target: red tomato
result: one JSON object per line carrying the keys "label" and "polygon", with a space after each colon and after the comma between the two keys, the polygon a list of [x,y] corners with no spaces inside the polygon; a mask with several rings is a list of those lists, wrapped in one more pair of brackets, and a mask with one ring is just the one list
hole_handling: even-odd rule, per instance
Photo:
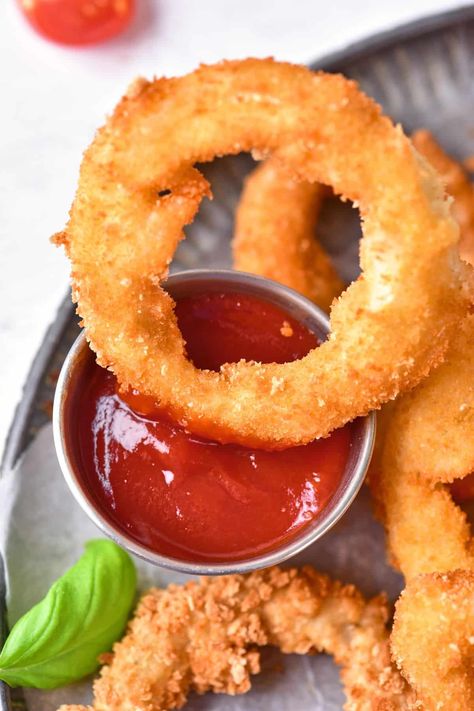
{"label": "red tomato", "polygon": [[134,9],[135,0],[19,0],[23,12],[32,26],[42,35],[48,39],[61,44],[74,45],[81,45],[100,42],[108,39],[122,32],[129,25]]}

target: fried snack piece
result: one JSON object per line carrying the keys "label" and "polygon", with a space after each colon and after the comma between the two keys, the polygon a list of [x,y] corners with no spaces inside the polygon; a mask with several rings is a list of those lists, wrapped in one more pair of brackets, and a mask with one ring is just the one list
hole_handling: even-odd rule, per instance
{"label": "fried snack piece", "polygon": [[[183,586],[172,585],[166,590],[153,589],[143,597],[125,637],[115,645],[94,685],[96,711],[129,711],[137,708],[158,711],[182,707],[190,691],[240,694],[250,689],[250,676],[260,670],[258,645],[276,645],[285,653],[304,653],[322,651],[332,654],[339,665],[347,696],[346,711],[390,711],[415,708],[413,694],[390,660],[387,628],[387,604],[382,595],[367,602],[354,587],[333,580],[308,566],[300,570],[272,568],[247,575],[235,575],[190,582]],[[60,711],[78,711],[84,707],[62,706]]]}
{"label": "fried snack piece", "polygon": [[426,158],[429,162],[438,172],[444,181],[447,192],[453,197],[453,214],[461,229],[460,250],[461,258],[474,265],[474,186],[462,165],[444,152],[431,133],[425,129],[421,129],[412,134],[412,141],[419,153]]}
{"label": "fried snack piece", "polygon": [[[474,335],[474,316],[470,315],[462,323],[443,364],[413,391],[396,402],[390,415],[378,475],[372,472],[370,481],[386,527],[388,548],[393,561],[409,581],[397,607],[397,619],[392,636],[392,646],[397,663],[426,711],[474,708],[474,626],[474,541],[466,515],[454,502],[448,486],[436,481],[432,471],[449,482],[453,475],[463,477],[472,471],[474,459],[474,419],[468,415],[474,372],[474,358],[470,357]],[[455,568],[463,569],[453,574]]]}
{"label": "fried snack piece", "polygon": [[[397,400],[383,416],[383,437],[378,437],[378,458],[371,471],[370,482],[381,516],[385,521],[389,551],[393,561],[409,579],[420,572],[445,571],[459,567],[472,568],[474,563],[474,548],[466,515],[454,504],[448,487],[441,485],[465,478],[474,470],[474,359],[471,352],[474,339],[474,316],[468,315],[460,324],[443,364],[416,388]],[[423,130],[415,133],[413,137],[416,146],[441,172],[454,197],[453,211],[460,221],[462,253],[463,259],[469,260],[474,237],[471,221],[462,217],[474,212],[474,194],[466,189],[466,177],[460,166],[444,153],[428,132]]]}
{"label": "fried snack piece", "polygon": [[[101,365],[112,368],[122,386],[131,386],[158,399],[174,418],[201,436],[271,449],[306,443],[381,405],[422,380],[443,358],[453,330],[466,305],[461,289],[462,266],[457,253],[458,229],[451,216],[438,176],[413,149],[409,140],[354,83],[340,76],[312,72],[302,67],[266,60],[250,59],[203,67],[185,77],[138,83],[120,103],[84,156],[78,189],[67,227],[55,240],[65,246],[72,263],[73,293],[89,339]],[[209,186],[192,164],[220,155],[254,149],[265,154],[274,152],[300,179],[332,185],[336,193],[359,205],[364,235],[360,247],[362,274],[331,307],[331,338],[301,360],[284,364],[237,363],[224,365],[219,373],[197,370],[187,357],[170,298],[161,287],[185,224],[190,222]]]}
{"label": "fried snack piece", "polygon": [[396,458],[398,466],[432,484],[445,483],[464,477],[474,470],[474,359],[472,350],[474,343],[474,315],[468,315],[459,325],[443,364],[415,389],[401,398],[395,405],[390,422],[391,440],[389,457],[392,461]]}
{"label": "fried snack piece", "polygon": [[[299,180],[275,157],[270,157],[261,163],[246,179],[236,213],[236,226],[233,244],[234,264],[236,269],[259,274],[276,280],[298,291],[328,311],[332,302],[343,290],[344,286],[325,251],[315,239],[316,227],[321,203],[327,190],[324,186]],[[460,252],[463,259],[473,264],[474,253],[474,186],[462,166],[443,151],[430,132],[424,128],[412,133],[411,140],[418,151],[436,169],[443,179],[448,194],[454,198],[453,214],[461,229]]]}
{"label": "fried snack piece", "polygon": [[[386,527],[388,547],[392,559],[409,581],[397,605],[397,614],[392,636],[392,646],[396,660],[404,675],[412,685],[426,711],[474,708],[474,605],[474,541],[466,515],[454,502],[447,483],[467,477],[474,469],[474,359],[471,352],[474,339],[474,315],[468,315],[462,320],[449,348],[444,363],[412,391],[396,401],[385,419],[384,436],[377,468],[371,472],[370,484]],[[462,256],[467,262],[472,258],[470,249],[473,237],[469,221],[461,221]],[[456,191],[448,180],[449,187],[455,195],[454,212],[458,215],[466,214],[456,209],[460,200],[467,201],[466,191]],[[433,152],[433,142],[430,138],[425,145]],[[445,172],[453,161],[446,156]]]}
{"label": "fried snack piece", "polygon": [[421,575],[410,581],[397,603],[392,636],[392,649],[396,661],[409,681],[423,698],[425,711],[467,711],[474,708],[474,575],[473,571],[458,570],[449,573]]}
{"label": "fried snack piece", "polygon": [[443,572],[458,568],[474,568],[474,545],[466,515],[454,502],[448,488],[440,483],[467,476],[474,468],[474,359],[471,354],[474,341],[474,315],[469,315],[461,323],[443,364],[412,392],[406,394],[395,403],[386,426],[383,449],[378,471],[371,474],[370,483],[386,527],[388,548],[393,561],[408,580],[421,572]]}
{"label": "fried snack piece", "polygon": [[298,180],[277,157],[270,157],[260,164],[246,179],[236,213],[233,246],[234,268],[271,278],[298,291],[328,312],[332,302],[344,290],[344,285],[333,266],[329,257],[315,237],[317,222],[321,203],[327,191],[323,185]]}

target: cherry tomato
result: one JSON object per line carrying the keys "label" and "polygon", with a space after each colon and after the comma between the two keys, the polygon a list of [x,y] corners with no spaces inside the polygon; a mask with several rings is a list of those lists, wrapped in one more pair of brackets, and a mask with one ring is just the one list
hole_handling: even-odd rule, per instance
{"label": "cherry tomato", "polygon": [[472,473],[465,477],[466,478],[456,480],[452,483],[450,487],[452,496],[457,503],[462,503],[466,501],[474,499],[474,473]]}
{"label": "cherry tomato", "polygon": [[30,23],[40,34],[48,39],[61,44],[74,45],[82,45],[100,42],[108,39],[120,33],[128,26],[133,15],[135,0],[18,0],[24,14]]}

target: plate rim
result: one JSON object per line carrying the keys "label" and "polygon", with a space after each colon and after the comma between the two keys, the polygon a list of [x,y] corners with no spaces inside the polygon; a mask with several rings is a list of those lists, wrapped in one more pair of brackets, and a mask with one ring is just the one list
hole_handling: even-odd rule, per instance
{"label": "plate rim", "polygon": [[407,22],[398,24],[391,28],[377,32],[345,45],[339,49],[325,54],[308,64],[312,70],[320,69],[325,71],[336,72],[340,70],[341,65],[346,64],[349,58],[353,61],[360,61],[377,51],[386,50],[400,42],[404,42],[414,39],[420,39],[438,30],[444,30],[474,19],[474,2],[453,9],[426,15]]}
{"label": "plate rim", "polygon": [[[36,352],[23,384],[20,399],[14,410],[5,441],[0,466],[0,478],[15,466],[24,451],[23,445],[25,434],[39,386],[49,363],[57,348],[75,313],[75,307],[71,300],[69,289],[57,308],[55,316],[48,327]],[[337,72],[349,61],[360,61],[376,52],[389,49],[399,43],[426,36],[436,31],[449,29],[474,19],[474,2],[454,9],[425,15],[410,21],[398,24],[391,28],[370,34],[335,51],[325,54],[309,63],[310,69]],[[0,650],[7,635],[6,613],[6,583],[3,557],[0,552]],[[0,711],[12,711],[10,689],[4,682],[0,681]]]}

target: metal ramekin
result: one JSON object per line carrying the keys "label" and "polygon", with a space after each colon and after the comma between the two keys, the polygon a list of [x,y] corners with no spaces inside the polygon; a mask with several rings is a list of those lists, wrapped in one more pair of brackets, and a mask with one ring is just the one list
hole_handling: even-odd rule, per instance
{"label": "metal ramekin", "polygon": [[[83,331],[78,337],[70,350],[61,370],[56,389],[53,412],[53,427],[55,447],[62,472],[71,491],[79,504],[90,518],[104,533],[130,552],[156,565],[186,573],[200,575],[216,575],[245,572],[277,564],[295,555],[316,541],[334,526],[352,503],[364,480],[372,454],[375,436],[376,420],[373,413],[363,418],[358,418],[353,424],[353,444],[341,483],[333,499],[315,520],[291,539],[272,551],[248,559],[226,563],[219,562],[199,564],[161,555],[139,544],[110,522],[90,496],[79,472],[75,471],[72,460],[68,453],[64,414],[69,383],[74,373],[90,354]],[[325,340],[329,331],[329,321],[327,315],[314,304],[298,293],[271,280],[245,273],[228,270],[191,270],[171,275],[164,286],[175,299],[204,291],[215,291],[230,290],[258,296],[280,307],[315,333],[321,341]]]}

